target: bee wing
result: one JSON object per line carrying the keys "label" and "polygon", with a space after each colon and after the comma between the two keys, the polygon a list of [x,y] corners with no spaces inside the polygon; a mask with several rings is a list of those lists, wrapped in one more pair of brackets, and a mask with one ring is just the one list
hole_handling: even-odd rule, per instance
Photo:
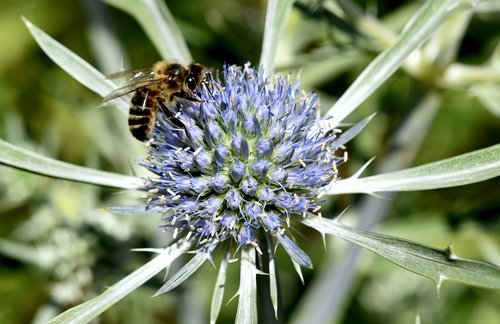
{"label": "bee wing", "polygon": [[142,79],[151,78],[154,74],[153,70],[150,68],[147,68],[143,69],[132,69],[116,72],[109,75],[105,78],[112,80],[121,78],[125,79],[128,83],[130,83],[138,81]]}
{"label": "bee wing", "polygon": [[103,101],[109,101],[125,95],[144,87],[164,82],[166,78],[157,78],[153,79],[143,80],[128,84],[122,87],[118,88],[114,90],[103,98]]}

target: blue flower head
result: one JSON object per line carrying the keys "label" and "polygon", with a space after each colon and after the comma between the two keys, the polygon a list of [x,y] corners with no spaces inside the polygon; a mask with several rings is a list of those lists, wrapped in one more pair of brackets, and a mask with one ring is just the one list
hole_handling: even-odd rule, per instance
{"label": "blue flower head", "polygon": [[317,215],[320,208],[322,188],[338,177],[337,167],[344,159],[335,155],[335,131],[321,132],[317,126],[319,105],[316,93],[301,93],[298,82],[291,82],[290,77],[274,76],[267,78],[248,64],[243,67],[235,66],[224,66],[221,79],[218,75],[209,75],[197,94],[197,100],[178,102],[179,113],[174,122],[159,112],[148,156],[142,164],[157,176],[147,179],[148,208],[165,214],[163,226],[174,229],[175,236],[188,236],[200,248],[211,250],[222,242],[233,241],[240,247],[250,244],[259,249],[259,241],[265,233],[270,233],[295,261],[304,266],[311,267],[310,260],[288,235],[293,218]]}

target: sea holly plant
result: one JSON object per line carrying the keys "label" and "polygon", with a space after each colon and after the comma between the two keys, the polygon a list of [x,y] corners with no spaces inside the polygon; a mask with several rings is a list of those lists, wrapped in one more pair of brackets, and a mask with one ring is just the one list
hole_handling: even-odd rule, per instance
{"label": "sea holly plant", "polygon": [[[256,66],[250,63],[240,66],[226,64],[217,71],[208,73],[205,82],[195,93],[196,100],[177,100],[175,120],[159,111],[146,157],[138,157],[138,163],[150,172],[145,178],[109,173],[56,161],[0,140],[0,162],[13,167],[53,177],[124,189],[143,191],[147,198],[136,205],[109,207],[110,212],[132,214],[136,213],[161,215],[161,225],[172,238],[172,243],[166,247],[153,247],[141,250],[156,253],[156,257],[96,297],[53,318],[54,323],[90,321],[186,254],[193,255],[181,268],[170,274],[155,296],[164,294],[179,286],[206,263],[212,263],[219,271],[214,284],[210,322],[215,322],[222,306],[229,265],[239,263],[240,275],[236,321],[240,323],[256,323],[258,319],[257,295],[265,288],[258,284],[258,276],[267,276],[270,281],[264,293],[269,294],[273,317],[279,317],[279,285],[275,255],[280,248],[286,252],[300,276],[302,268],[311,269],[313,265],[308,253],[297,244],[297,232],[305,226],[327,235],[359,245],[408,270],[432,279],[439,288],[446,279],[474,286],[500,289],[500,268],[494,264],[458,257],[452,248],[436,249],[407,240],[360,229],[344,224],[341,217],[322,212],[321,206],[329,196],[348,193],[376,194],[383,192],[428,190],[469,184],[497,177],[500,173],[500,144],[433,163],[362,178],[365,166],[353,175],[341,174],[338,168],[349,162],[348,145],[375,117],[369,116],[347,127],[341,122],[401,67],[414,72],[419,61],[411,58],[423,56],[434,32],[459,15],[470,13],[478,1],[427,1],[407,23],[405,27],[367,67],[338,101],[321,117],[318,94],[302,91],[299,79],[286,74],[275,73],[275,64],[286,21],[293,5],[292,1],[269,0],[267,8],[261,60]],[[176,59],[189,62],[191,57],[167,7],[160,1],[121,1],[107,0],[111,4],[134,15],[165,59]],[[27,27],[44,52],[57,64],[85,86],[103,97],[119,86],[25,18]],[[127,111],[128,101],[120,97],[114,103],[120,110]],[[445,72],[439,83],[447,87]]]}

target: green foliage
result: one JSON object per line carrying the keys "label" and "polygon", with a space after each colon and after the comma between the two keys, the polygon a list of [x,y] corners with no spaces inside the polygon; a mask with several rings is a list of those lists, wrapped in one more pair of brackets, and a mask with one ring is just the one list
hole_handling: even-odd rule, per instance
{"label": "green foliage", "polygon": [[164,59],[177,59],[188,63],[192,60],[183,37],[165,3],[159,0],[106,0],[102,0],[128,13],[136,18],[142,26]]}
{"label": "green foliage", "polygon": [[500,289],[500,267],[490,263],[458,257],[453,251],[451,245],[446,249],[441,250],[425,246],[414,242],[376,233],[364,231],[349,226],[343,225],[336,220],[313,218],[307,218],[304,223],[311,226],[323,234],[330,234],[361,246],[409,270],[432,279],[440,290],[442,282],[446,280],[458,281],[467,284],[487,288]]}
{"label": "green foliage", "polygon": [[351,179],[342,180],[331,185],[328,192],[332,194],[351,193],[359,192],[372,193],[387,191],[410,191],[435,189],[451,187],[469,184],[479,182],[500,176],[500,144],[483,149],[440,161],[408,169],[385,174],[380,174],[375,176],[360,178],[356,175]]}
{"label": "green foliage", "polygon": [[156,275],[161,271],[169,267],[172,262],[185,252],[189,246],[186,242],[179,242],[159,252],[158,256],[144,265],[140,268],[110,287],[105,292],[94,298],[82,304],[67,311],[50,321],[52,323],[87,322],[101,314],[101,313],[139,287],[152,277]]}
{"label": "green foliage", "polygon": [[17,168],[44,175],[63,179],[119,188],[128,189],[137,189],[142,187],[142,180],[138,178],[105,172],[70,164],[39,155],[30,151],[17,147],[4,141],[0,140],[0,150],[2,154],[0,157],[0,163]]}

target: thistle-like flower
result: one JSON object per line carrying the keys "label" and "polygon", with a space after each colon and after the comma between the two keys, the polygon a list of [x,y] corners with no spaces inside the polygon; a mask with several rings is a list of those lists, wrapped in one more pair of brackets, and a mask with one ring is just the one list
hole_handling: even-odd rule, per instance
{"label": "thistle-like flower", "polygon": [[[240,250],[240,279],[237,323],[257,323],[257,274],[268,273],[269,284],[258,287],[268,289],[275,315],[278,316],[278,285],[273,253],[281,244],[296,266],[313,267],[310,258],[299,247],[292,236],[298,223],[366,248],[404,268],[432,279],[439,288],[444,280],[453,280],[480,287],[500,289],[500,267],[488,263],[458,257],[451,248],[440,250],[409,241],[347,226],[329,216],[321,218],[320,207],[323,195],[436,189],[479,182],[499,175],[499,145],[418,167],[367,177],[360,177],[364,167],[347,179],[339,181],[337,167],[348,159],[344,145],[364,128],[371,116],[342,132],[335,128],[403,64],[430,89],[467,84],[476,89],[475,78],[462,72],[482,70],[484,66],[463,69],[462,64],[452,64],[453,55],[448,55],[465,29],[456,27],[455,14],[473,12],[473,1],[464,1],[458,6],[451,0],[426,2],[397,36],[380,28],[372,17],[369,24],[362,23],[363,17],[353,16],[352,21],[359,22],[360,31],[375,26],[381,33],[365,30],[364,36],[375,37],[373,44],[392,44],[374,60],[326,113],[329,118],[320,118],[317,95],[301,93],[298,83],[289,77],[264,75],[274,70],[278,46],[293,2],[275,0],[268,3],[260,64],[265,68],[226,66],[220,75],[210,75],[190,100],[178,100],[176,117],[168,117],[159,112],[147,158],[140,163],[154,174],[146,180],[63,163],[0,141],[0,163],[54,177],[125,189],[147,191],[146,210],[161,214],[163,218],[162,226],[178,240],[163,249],[147,249],[159,255],[93,299],[58,316],[53,322],[75,322],[90,321],[162,270],[169,267],[181,255],[190,250],[197,253],[161,287],[157,294],[169,291],[182,282],[219,250],[225,249],[213,295],[210,322],[215,323],[223,300],[227,265]],[[166,59],[175,57],[187,63],[192,59],[166,7],[161,1],[111,1],[114,5],[134,14]],[[119,86],[27,20],[26,25],[44,51],[70,75],[102,97]],[[432,90],[414,110],[407,125],[401,126],[403,142],[397,141],[406,155],[418,146],[424,126],[430,122],[439,101]],[[313,302],[319,298],[330,302],[323,292],[315,290],[316,296],[296,322],[332,321],[337,305]],[[430,38],[443,25],[445,31],[458,31],[452,44],[443,41],[442,32]],[[325,282],[332,283],[348,278],[353,271],[351,265]],[[135,206],[110,208],[114,212],[144,210]],[[382,214],[362,212],[359,216],[375,220]],[[126,109],[128,101],[121,97],[118,107]],[[493,74],[484,73],[486,84],[495,78]],[[256,263],[256,252],[263,254],[262,263]],[[393,161],[390,157],[385,163],[393,168]],[[416,142],[409,134],[418,134]],[[341,292],[337,302],[347,295]],[[346,259],[356,259],[353,252]],[[471,19],[467,13],[461,19]]]}
{"label": "thistle-like flower", "polygon": [[166,214],[164,227],[173,229],[175,237],[186,236],[200,249],[212,251],[220,244],[233,240],[238,247],[252,245],[260,252],[259,242],[265,233],[271,234],[277,244],[281,244],[294,261],[304,267],[312,267],[310,259],[290,238],[289,231],[294,218],[320,214],[322,188],[338,177],[337,166],[344,162],[344,156],[335,156],[337,131],[321,132],[317,126],[319,105],[317,96],[313,93],[306,94],[300,91],[298,82],[291,82],[290,77],[273,76],[268,78],[248,64],[243,67],[225,65],[222,80],[217,76],[209,75],[198,93],[199,101],[186,101],[179,103],[180,114],[176,117],[185,126],[179,127],[178,120],[174,123],[160,112],[147,159],[141,163],[158,177],[148,178],[146,188],[149,194],[147,209]]}

